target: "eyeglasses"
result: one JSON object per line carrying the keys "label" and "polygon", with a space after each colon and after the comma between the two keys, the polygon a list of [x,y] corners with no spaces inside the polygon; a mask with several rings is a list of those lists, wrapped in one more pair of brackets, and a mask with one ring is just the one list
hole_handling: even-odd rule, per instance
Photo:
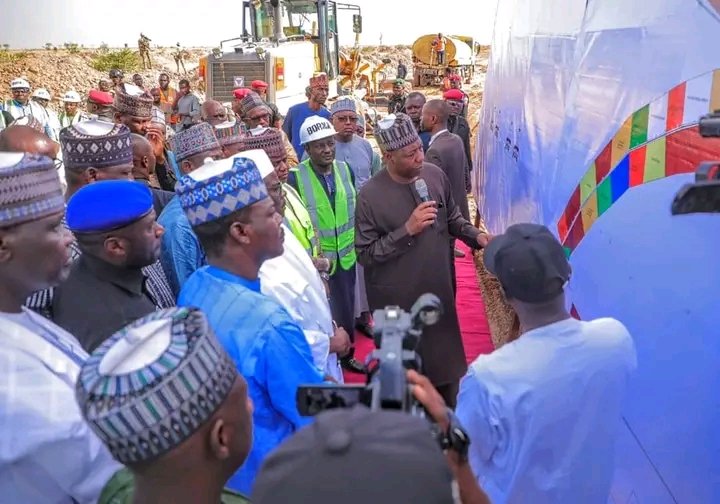
{"label": "eyeglasses", "polygon": [[356,116],[337,116],[333,117],[340,122],[346,122],[357,123],[358,121],[358,117]]}
{"label": "eyeglasses", "polygon": [[53,163],[56,170],[58,170],[62,169],[63,165],[63,161],[61,159],[57,159],[57,158],[53,160]]}

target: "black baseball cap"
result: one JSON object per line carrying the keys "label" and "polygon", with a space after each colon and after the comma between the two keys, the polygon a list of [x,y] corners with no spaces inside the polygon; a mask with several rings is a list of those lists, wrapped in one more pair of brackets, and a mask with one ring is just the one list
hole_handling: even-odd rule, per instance
{"label": "black baseball cap", "polygon": [[504,234],[494,237],[484,251],[484,263],[489,272],[497,277],[507,297],[528,303],[541,303],[549,301],[561,294],[567,281],[570,277],[571,269],[562,245],[547,227],[538,224],[523,223],[510,226]]}
{"label": "black baseball cap", "polygon": [[321,504],[391,504],[400,503],[453,504],[452,475],[437,441],[432,435],[429,421],[396,411],[383,411],[373,412],[361,405],[351,409],[330,410],[317,416],[314,423],[298,431],[266,459],[255,481],[252,497],[253,504],[285,504],[301,500]]}

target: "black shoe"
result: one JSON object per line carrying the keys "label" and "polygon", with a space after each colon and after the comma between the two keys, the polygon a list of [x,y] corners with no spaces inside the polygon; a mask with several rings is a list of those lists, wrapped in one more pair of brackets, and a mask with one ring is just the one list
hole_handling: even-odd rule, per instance
{"label": "black shoe", "polygon": [[360,320],[362,319],[357,319],[355,325],[355,329],[371,339],[373,339],[373,330],[371,325],[366,321]]}
{"label": "black shoe", "polygon": [[364,365],[359,361],[353,357],[348,357],[340,359],[341,365],[345,370],[356,373],[361,374],[366,374],[366,370]]}

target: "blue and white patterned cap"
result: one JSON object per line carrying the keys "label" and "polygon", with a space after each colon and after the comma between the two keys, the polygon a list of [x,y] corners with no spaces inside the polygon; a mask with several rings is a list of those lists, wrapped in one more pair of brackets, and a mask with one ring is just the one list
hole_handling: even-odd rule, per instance
{"label": "blue and white patterned cap", "polygon": [[332,116],[340,112],[352,112],[357,114],[357,104],[353,98],[349,97],[344,97],[339,99],[331,105],[330,110]]}
{"label": "blue and white patterned cap", "polygon": [[236,367],[214,335],[204,314],[195,308],[175,308],[156,312],[136,321],[109,338],[93,352],[82,367],[76,387],[76,398],[83,416],[92,429],[108,448],[115,459],[124,464],[135,464],[152,460],[175,448],[195,433],[202,424],[212,417],[228,396],[237,378]]}
{"label": "blue and white patterned cap", "polygon": [[31,154],[8,152],[0,152],[0,228],[37,220],[64,211],[65,203],[61,184],[58,173],[53,161],[48,157]]}
{"label": "blue and white patterned cap", "polygon": [[176,185],[175,190],[180,199],[180,203],[191,225],[195,226],[217,220],[236,211],[249,206],[268,197],[267,189],[259,170],[254,161],[240,155],[232,158],[209,162],[180,179]]}

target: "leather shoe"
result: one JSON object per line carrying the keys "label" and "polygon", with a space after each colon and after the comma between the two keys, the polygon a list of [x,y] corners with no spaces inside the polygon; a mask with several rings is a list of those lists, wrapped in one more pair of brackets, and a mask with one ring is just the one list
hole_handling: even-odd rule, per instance
{"label": "leather shoe", "polygon": [[355,325],[355,329],[363,334],[367,337],[371,339],[373,338],[373,330],[371,325],[367,322],[357,318]]}
{"label": "leather shoe", "polygon": [[359,361],[353,357],[347,357],[341,359],[341,365],[345,370],[356,373],[361,374],[366,374],[366,370],[364,365]]}

